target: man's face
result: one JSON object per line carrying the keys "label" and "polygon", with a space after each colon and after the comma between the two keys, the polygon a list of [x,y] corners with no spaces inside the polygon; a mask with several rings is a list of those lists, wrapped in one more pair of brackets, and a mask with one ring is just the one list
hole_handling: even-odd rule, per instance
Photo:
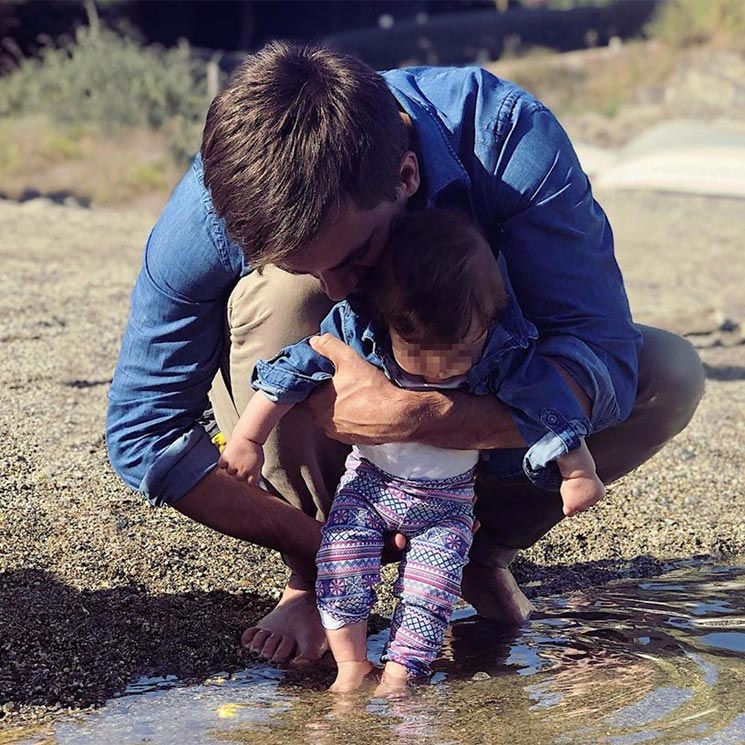
{"label": "man's face", "polygon": [[384,201],[370,209],[362,209],[347,202],[337,218],[324,226],[313,241],[307,246],[300,256],[280,265],[281,269],[293,273],[314,275],[318,279],[325,294],[333,301],[340,301],[356,290],[366,272],[373,267],[383,251],[388,235],[391,220],[405,209],[406,199],[400,197],[395,201]]}

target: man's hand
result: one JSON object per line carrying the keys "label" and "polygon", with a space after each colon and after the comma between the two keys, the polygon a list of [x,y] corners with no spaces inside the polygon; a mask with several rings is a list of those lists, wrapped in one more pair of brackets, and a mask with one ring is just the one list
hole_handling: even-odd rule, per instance
{"label": "man's hand", "polygon": [[246,481],[250,484],[257,485],[261,477],[261,472],[264,462],[263,446],[250,440],[234,438],[229,441],[218,462],[218,466],[237,478]]}
{"label": "man's hand", "polygon": [[407,404],[406,392],[391,384],[382,372],[366,361],[350,347],[330,334],[310,338],[310,345],[317,352],[328,358],[334,364],[335,372],[329,384],[322,386],[310,396],[303,405],[309,410],[315,422],[329,437],[348,444],[377,444],[388,442],[404,441],[414,432],[416,423]]}

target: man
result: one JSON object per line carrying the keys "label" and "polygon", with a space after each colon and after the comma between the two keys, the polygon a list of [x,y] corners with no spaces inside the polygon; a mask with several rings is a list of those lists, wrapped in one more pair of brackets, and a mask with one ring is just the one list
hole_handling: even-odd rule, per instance
{"label": "man", "polygon": [[[463,582],[463,595],[483,614],[512,623],[523,621],[532,609],[507,568],[519,548],[530,546],[562,518],[560,495],[534,485],[527,447],[560,450],[571,435],[585,435],[604,482],[611,482],[649,458],[688,423],[703,390],[702,367],[690,345],[669,333],[632,324],[607,219],[595,201],[568,139],[552,114],[529,94],[478,69],[421,68],[377,74],[358,61],[332,51],[273,43],[248,59],[210,108],[200,155],[176,189],[149,238],[110,395],[107,440],[112,463],[128,485],[143,492],[153,505],[170,504],[187,516],[221,532],[281,551],[292,575],[277,608],[243,635],[243,644],[272,661],[313,662],[323,651],[324,640],[314,603],[313,582],[320,529],[342,468],[347,443],[414,441],[483,451],[483,469],[477,485],[479,529]],[[354,292],[383,249],[390,220],[402,210],[434,205],[464,209],[476,218],[491,244],[500,249],[507,280],[526,316],[539,330],[538,350],[545,360],[540,386],[571,418],[546,405],[528,427],[495,397],[400,390],[339,340],[322,337],[313,344],[335,364],[334,380],[286,417],[266,447],[265,480],[270,493],[244,483],[215,468],[219,454],[198,421],[210,394],[220,428],[228,436],[250,395],[250,373],[256,360],[314,331],[332,303]],[[538,443],[526,439],[539,426],[545,434]]]}

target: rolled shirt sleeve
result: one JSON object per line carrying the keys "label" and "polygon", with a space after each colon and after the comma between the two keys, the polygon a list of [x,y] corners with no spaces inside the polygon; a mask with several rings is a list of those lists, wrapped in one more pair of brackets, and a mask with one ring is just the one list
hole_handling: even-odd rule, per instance
{"label": "rolled shirt sleeve", "polygon": [[535,345],[523,350],[519,350],[512,354],[512,364],[507,374],[500,377],[500,381],[494,384],[494,390],[499,399],[509,406],[516,425],[529,447],[523,458],[522,465],[524,472],[536,485],[549,490],[559,489],[561,479],[556,460],[563,455],[580,447],[583,438],[589,434],[592,428],[590,421],[576,398],[554,366],[544,357],[537,353]]}
{"label": "rolled shirt sleeve", "polygon": [[307,338],[297,343],[284,348],[270,360],[259,359],[254,368],[251,380],[253,389],[261,392],[272,401],[279,404],[296,404],[302,402],[319,384],[333,377],[334,367],[327,359],[315,353]]}
{"label": "rolled shirt sleeve", "polygon": [[128,486],[143,493],[154,506],[173,502],[185,494],[215,467],[218,457],[217,450],[197,421],[207,406],[208,392],[219,363],[224,331],[227,298],[244,267],[239,249],[228,242],[202,181],[201,162],[198,157],[174,192],[147,241],[142,264],[131,298],[130,313],[109,395],[106,429],[108,454],[113,467]]}
{"label": "rolled shirt sleeve", "polygon": [[[295,404],[304,400],[319,385],[332,377],[335,369],[330,360],[317,352],[310,346],[308,337],[284,348],[270,360],[258,360],[252,374],[251,385],[255,390],[260,391],[275,403],[286,404]],[[345,318],[349,312],[347,302],[335,304],[321,323],[319,334],[330,333],[346,343],[352,341],[345,332]]]}

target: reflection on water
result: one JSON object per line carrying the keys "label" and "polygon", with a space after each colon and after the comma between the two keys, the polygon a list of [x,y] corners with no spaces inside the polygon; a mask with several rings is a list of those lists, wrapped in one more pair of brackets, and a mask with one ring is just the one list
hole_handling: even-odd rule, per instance
{"label": "reflection on water", "polygon": [[[488,743],[586,745],[730,745],[745,743],[745,566],[683,568],[653,581],[616,583],[591,592],[547,599],[539,616],[518,632],[511,633],[461,612],[451,631],[432,683],[405,700],[376,699],[367,694],[338,699],[290,678],[285,672],[257,664],[239,674],[214,677],[200,686],[185,687],[176,680],[143,680],[97,713],[80,722],[57,723],[54,740],[61,744],[115,743],[164,745],[190,743],[267,743],[333,745],[338,743],[462,745]],[[382,651],[384,633],[370,639],[376,652]]]}

